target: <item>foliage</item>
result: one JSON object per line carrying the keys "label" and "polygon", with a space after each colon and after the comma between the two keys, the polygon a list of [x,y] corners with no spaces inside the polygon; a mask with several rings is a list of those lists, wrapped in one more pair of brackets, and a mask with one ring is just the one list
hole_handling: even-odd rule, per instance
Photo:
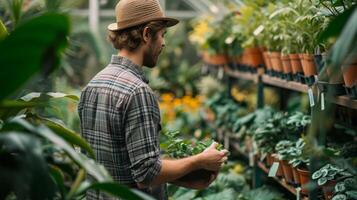
{"label": "foliage", "polygon": [[220,173],[215,181],[207,188],[203,190],[199,191],[192,190],[184,188],[178,188],[172,185],[168,186],[172,190],[173,188],[177,189],[173,192],[172,197],[174,199],[180,199],[184,200],[188,199],[201,200],[206,199],[210,200],[221,199],[225,199],[229,200],[230,199],[234,200],[242,191],[247,191],[249,187],[246,180],[242,174],[237,174],[232,170],[235,165],[233,165],[228,168],[228,171],[224,171]]}
{"label": "foliage", "polygon": [[289,163],[290,164],[294,167],[305,167],[309,165],[310,163],[310,159],[308,154],[307,153],[307,148],[306,143],[303,138],[299,138],[301,139],[297,140],[294,146],[289,153],[290,160]]}
{"label": "foliage", "polygon": [[[75,199],[82,198],[86,191],[90,189],[97,189],[123,199],[153,199],[139,192],[132,191],[126,187],[114,182],[104,167],[94,161],[94,152],[87,143],[78,134],[64,126],[59,120],[43,117],[36,110],[47,107],[49,99],[69,98],[76,101],[79,97],[58,93],[31,93],[18,100],[5,99],[11,94],[15,95],[17,90],[33,75],[40,71],[46,75],[59,65],[60,56],[65,46],[69,28],[69,21],[66,15],[46,13],[19,25],[0,44],[0,62],[7,67],[1,69],[1,81],[7,81],[0,86],[3,92],[0,101],[0,114],[1,118],[0,135],[0,161],[0,169],[1,199],[5,199],[9,196],[16,199]],[[76,151],[79,147],[88,153],[88,156]],[[87,174],[93,177],[92,181],[84,179]],[[26,51],[26,54],[18,54],[19,51]]]}
{"label": "foliage", "polygon": [[239,195],[238,198],[238,200],[282,200],[283,198],[282,194],[276,191],[271,188],[267,187],[263,187],[255,189],[254,189],[247,192]]}
{"label": "foliage", "polygon": [[356,177],[351,178],[351,177],[343,179],[342,179],[338,181],[337,182],[334,189],[334,195],[332,199],[333,200],[342,200],[353,199],[357,199],[357,182]]}
{"label": "foliage", "polygon": [[351,174],[344,169],[341,168],[337,166],[329,164],[326,164],[326,165],[320,168],[320,169],[316,171],[312,174],[312,178],[313,180],[317,180],[318,185],[321,186],[332,180],[336,180],[336,178],[340,176],[344,176],[349,177],[353,175]]}
{"label": "foliage", "polygon": [[[167,139],[164,144],[160,145],[164,148],[163,149],[168,156],[172,158],[182,158],[198,154],[202,152],[207,148],[214,142],[213,140],[199,141],[194,144],[193,145],[192,141],[179,138],[177,137],[181,134],[180,133],[179,131],[175,131],[171,132],[165,132],[164,134],[167,138]],[[217,150],[223,150],[223,147],[220,143],[217,147]]]}
{"label": "foliage", "polygon": [[279,160],[289,160],[292,153],[294,153],[294,145],[295,145],[292,141],[286,140],[282,140],[278,142],[275,147],[276,152],[278,155]]}

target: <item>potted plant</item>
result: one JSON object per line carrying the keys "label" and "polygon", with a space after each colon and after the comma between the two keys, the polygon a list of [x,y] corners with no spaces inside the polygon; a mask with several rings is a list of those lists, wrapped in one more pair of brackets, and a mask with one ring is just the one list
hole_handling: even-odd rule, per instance
{"label": "potted plant", "polygon": [[353,175],[346,171],[346,170],[334,165],[328,164],[326,164],[318,170],[313,173],[312,175],[312,179],[317,181],[318,186],[322,186],[324,193],[325,199],[329,200],[331,199],[333,194],[333,190],[337,182],[337,178],[340,177],[350,177]]}
{"label": "potted plant", "polygon": [[[179,131],[175,131],[171,132],[169,131],[164,133],[165,137],[167,137],[167,140],[161,145],[166,155],[171,158],[182,158],[198,154],[202,152],[211,145],[214,141],[210,140],[204,141],[200,141],[193,144],[192,141],[186,140],[179,138],[178,137],[180,133]],[[207,170],[203,169],[199,169],[188,174],[179,179],[179,180],[186,181],[199,181],[203,180],[205,181],[209,181],[211,176],[214,172]],[[220,144],[217,146],[217,150],[223,150],[223,146]]]}
{"label": "potted plant", "polygon": [[339,180],[338,180],[334,188],[334,193],[332,197],[332,200],[340,200],[357,199],[357,183],[356,176],[347,178]]}
{"label": "potted plant", "polygon": [[[291,154],[291,159],[289,162],[293,167],[293,176],[295,177],[295,181],[300,181],[301,189],[301,193],[305,195],[309,194],[308,193],[308,190],[303,186],[310,182],[310,173],[308,169],[309,164],[310,166],[310,161],[309,157],[306,152],[306,144],[304,140],[305,139],[300,138],[295,144],[294,150],[293,148],[294,153]],[[296,173],[297,174],[299,175],[297,177]]]}
{"label": "potted plant", "polygon": [[276,150],[279,160],[279,161],[282,166],[284,177],[287,183],[293,185],[295,184],[293,176],[293,174],[291,166],[289,163],[290,155],[290,153],[294,151],[293,148],[295,144],[292,142],[288,140],[280,140],[275,147],[275,152]]}

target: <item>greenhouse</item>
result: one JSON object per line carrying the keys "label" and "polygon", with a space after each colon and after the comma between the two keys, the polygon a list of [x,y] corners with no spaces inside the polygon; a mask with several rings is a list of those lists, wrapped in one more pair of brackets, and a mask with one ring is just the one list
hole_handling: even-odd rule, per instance
{"label": "greenhouse", "polygon": [[156,200],[357,200],[357,0],[75,0],[0,0],[0,133],[0,200]]}

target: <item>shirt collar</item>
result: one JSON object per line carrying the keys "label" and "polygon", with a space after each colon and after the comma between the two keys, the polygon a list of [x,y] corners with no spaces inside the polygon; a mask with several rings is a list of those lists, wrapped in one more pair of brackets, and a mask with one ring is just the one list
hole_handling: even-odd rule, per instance
{"label": "shirt collar", "polygon": [[139,66],[127,58],[120,56],[116,55],[112,55],[111,60],[111,64],[115,65],[116,66],[124,66],[131,71],[146,83],[149,83],[149,81],[146,77],[142,69],[143,68]]}

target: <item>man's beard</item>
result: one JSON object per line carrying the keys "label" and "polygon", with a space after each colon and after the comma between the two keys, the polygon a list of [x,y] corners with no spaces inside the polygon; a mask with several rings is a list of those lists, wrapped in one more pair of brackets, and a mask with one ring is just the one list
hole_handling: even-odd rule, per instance
{"label": "man's beard", "polygon": [[150,68],[154,68],[155,67],[157,62],[157,58],[155,54],[154,55],[154,51],[155,53],[153,45],[150,45],[150,48],[148,48],[148,51],[144,52],[143,65]]}

